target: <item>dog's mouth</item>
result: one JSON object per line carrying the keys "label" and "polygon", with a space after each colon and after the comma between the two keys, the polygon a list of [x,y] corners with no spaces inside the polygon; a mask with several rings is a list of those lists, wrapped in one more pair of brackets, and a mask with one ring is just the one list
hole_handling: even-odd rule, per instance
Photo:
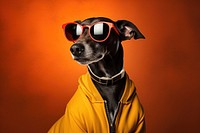
{"label": "dog's mouth", "polygon": [[92,56],[91,58],[81,57],[74,57],[72,58],[80,64],[85,65],[86,65],[94,63],[99,61],[103,59],[104,58],[104,54],[101,54],[97,56]]}

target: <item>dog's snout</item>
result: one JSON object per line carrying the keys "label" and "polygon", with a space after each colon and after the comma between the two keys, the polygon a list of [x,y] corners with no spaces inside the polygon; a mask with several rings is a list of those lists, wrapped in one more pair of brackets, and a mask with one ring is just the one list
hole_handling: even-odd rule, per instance
{"label": "dog's snout", "polygon": [[85,50],[83,45],[79,43],[76,43],[72,45],[70,49],[71,52],[74,56],[79,57],[84,51]]}

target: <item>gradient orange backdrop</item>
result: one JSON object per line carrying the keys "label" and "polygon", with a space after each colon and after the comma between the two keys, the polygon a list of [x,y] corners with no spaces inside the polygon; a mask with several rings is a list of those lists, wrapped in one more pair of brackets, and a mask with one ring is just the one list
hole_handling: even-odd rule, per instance
{"label": "gradient orange backdrop", "polygon": [[46,133],[56,120],[64,114],[65,106],[77,88],[78,77],[86,72],[86,67],[80,65],[73,61],[70,55],[69,50],[71,43],[66,40],[61,29],[61,25],[66,22],[73,21],[78,19],[82,20],[89,17],[98,16],[103,16],[108,17],[114,20],[125,19],[134,22],[146,37],[146,40],[134,40],[123,42],[125,54],[125,68],[129,75],[135,82],[140,99],[146,111],[146,115],[147,129],[148,133],[195,133],[200,132],[199,124],[200,116],[200,78],[199,74],[200,63],[199,58],[200,42],[199,33],[200,29],[199,24],[199,2],[195,2],[183,0],[165,0],[161,1],[157,0],[140,1],[130,0],[125,1],[117,0],[106,1],[94,0],[57,0],[1,0],[0,3],[0,133]]}

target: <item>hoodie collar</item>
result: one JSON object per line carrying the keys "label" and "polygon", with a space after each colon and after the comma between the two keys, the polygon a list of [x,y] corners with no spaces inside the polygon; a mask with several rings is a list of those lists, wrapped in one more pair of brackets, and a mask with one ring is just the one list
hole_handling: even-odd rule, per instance
{"label": "hoodie collar", "polygon": [[[95,103],[104,102],[104,101],[102,97],[93,83],[90,76],[89,72],[85,73],[87,74],[81,76],[79,79],[79,87],[92,103]],[[135,93],[135,87],[133,82],[129,78],[127,74],[126,77],[126,83],[124,91],[120,101],[120,103],[128,104],[129,103],[133,100]]]}

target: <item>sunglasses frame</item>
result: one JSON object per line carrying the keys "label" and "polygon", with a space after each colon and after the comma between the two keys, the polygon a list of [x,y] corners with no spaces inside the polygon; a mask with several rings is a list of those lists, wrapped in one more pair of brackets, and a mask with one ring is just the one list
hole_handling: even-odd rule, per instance
{"label": "sunglasses frame", "polygon": [[[65,27],[70,24],[75,24],[79,25],[82,29],[82,32],[76,40],[69,40],[66,35],[66,32],[65,35],[67,39],[68,40],[74,42],[75,42],[82,36],[84,29],[84,28],[88,28],[88,33],[91,39],[97,42],[103,42],[107,40],[110,35],[111,31],[112,27],[113,28],[115,32],[119,35],[121,34],[119,32],[113,23],[112,22],[101,21],[97,22],[93,23],[95,24],[90,25],[82,25],[76,22],[71,22],[63,24],[62,27],[65,33]],[[108,34],[106,38],[102,40],[97,40],[94,38],[92,36],[90,32],[91,27],[95,25],[96,24],[100,24],[98,23],[104,23],[108,25],[109,26],[109,30]]]}

